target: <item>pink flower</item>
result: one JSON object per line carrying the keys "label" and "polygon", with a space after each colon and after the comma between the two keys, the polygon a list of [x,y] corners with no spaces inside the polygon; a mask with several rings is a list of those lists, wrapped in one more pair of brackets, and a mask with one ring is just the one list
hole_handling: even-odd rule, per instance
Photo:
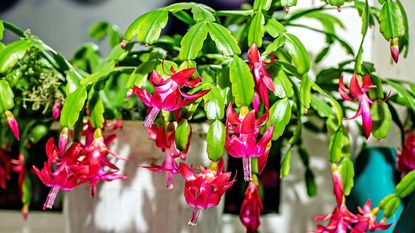
{"label": "pink flower", "polygon": [[358,208],[359,213],[357,215],[359,221],[354,227],[352,231],[352,233],[364,233],[368,231],[386,230],[387,229],[392,225],[390,224],[385,224],[385,220],[383,220],[378,223],[376,221],[377,214],[379,210],[379,208],[372,210],[371,201],[369,200],[368,199],[363,208],[359,207]]}
{"label": "pink flower", "polygon": [[175,158],[179,156],[180,152],[176,149],[174,145],[175,139],[175,129],[173,123],[170,123],[166,126],[163,125],[158,128],[154,124],[151,128],[147,128],[150,135],[150,139],[155,141],[157,147],[163,151],[164,157],[164,162],[160,165],[142,166],[154,172],[166,172],[166,185],[169,190],[172,191],[174,186],[173,183],[173,175],[179,173],[179,168],[176,162]]}
{"label": "pink flower", "polygon": [[[46,201],[42,209],[51,208],[53,205],[59,190],[71,190],[86,181],[78,178],[78,177],[71,175],[69,166],[65,166],[61,168],[59,166],[60,161],[69,158],[74,158],[78,156],[66,152],[61,158],[59,155],[57,147],[54,145],[53,138],[50,138],[47,143],[46,148],[46,152],[48,159],[45,163],[41,171],[39,171],[34,165],[33,168],[36,174],[42,182],[47,186],[52,188],[49,193]],[[67,150],[71,152],[75,150]],[[59,167],[56,170],[55,167]],[[73,144],[74,146],[77,144]]]}
{"label": "pink flower", "polygon": [[[265,58],[261,57],[257,47],[255,43],[254,43],[248,52],[249,67],[254,77],[255,85],[255,97],[257,105],[259,106],[258,97],[260,97],[264,104],[268,108],[269,106],[268,89],[273,92],[276,92],[275,87],[273,81],[268,73],[265,68],[268,63],[264,62]],[[272,59],[271,63],[274,63],[274,59]],[[258,111],[258,106],[254,108]]]}
{"label": "pink flower", "polygon": [[[346,88],[343,81],[343,77],[340,77],[339,82],[339,92],[341,96],[344,100],[350,101],[357,100],[359,101],[359,105],[358,109],[356,113],[353,117],[346,119],[354,119],[362,115],[362,124],[365,137],[367,138],[370,136],[372,128],[372,119],[371,115],[370,106],[375,102],[369,98],[366,93],[371,89],[375,87],[372,82],[367,72],[365,76],[364,76],[362,85],[359,84],[358,78],[356,74],[353,74],[350,84],[350,89]],[[350,97],[349,92],[351,95]]]}
{"label": "pink flower", "polygon": [[397,160],[398,170],[403,174],[405,174],[415,169],[415,131],[413,131],[406,139],[406,141],[404,146],[401,152],[397,154]]}
{"label": "pink flower", "polygon": [[120,179],[124,179],[127,177],[117,174],[119,168],[108,160],[107,155],[111,155],[118,159],[125,159],[120,157],[116,154],[108,149],[103,137],[101,129],[96,129],[94,135],[94,140],[90,144],[85,146],[84,150],[80,153],[86,157],[75,164],[71,166],[71,170],[75,176],[89,181],[89,185],[91,188],[91,195],[95,197],[96,190],[96,186],[100,180],[109,181]]}
{"label": "pink flower", "polygon": [[[244,181],[252,181],[251,162],[251,157],[260,157],[266,154],[266,157],[269,151],[267,147],[272,138],[274,126],[270,126],[265,132],[262,138],[257,141],[260,126],[265,124],[267,120],[267,113],[255,120],[255,110],[250,111],[244,116],[238,116],[230,104],[228,107],[226,115],[227,119],[226,121],[227,133],[225,146],[228,154],[234,157],[243,159],[244,175]],[[246,111],[242,108],[241,112]],[[265,164],[262,160],[261,164]]]}
{"label": "pink flower", "polygon": [[5,151],[2,149],[0,149],[0,186],[2,189],[6,189],[6,183],[10,178],[10,177],[11,166],[9,158]]}
{"label": "pink flower", "polygon": [[258,192],[258,186],[255,184],[251,182],[246,190],[245,195],[240,211],[240,219],[243,224],[246,228],[247,229],[247,233],[256,233],[258,228],[259,228],[260,222],[260,216],[261,212],[263,209],[263,205]]}
{"label": "pink flower", "polygon": [[6,111],[4,112],[6,119],[6,123],[7,123],[15,138],[19,141],[20,139],[18,124],[12,113],[10,111]]}
{"label": "pink flower", "polygon": [[183,176],[185,180],[185,185],[184,194],[186,201],[188,205],[193,207],[192,215],[188,225],[196,225],[201,208],[202,209],[211,208],[217,205],[225,191],[231,187],[236,180],[229,181],[231,174],[230,172],[223,173],[224,167],[224,163],[221,159],[218,164],[217,170],[208,169],[204,167],[200,166],[200,172],[201,173],[197,174],[183,162],[180,163],[180,171]]}
{"label": "pink flower", "polygon": [[336,199],[336,206],[332,213],[324,216],[317,216],[312,219],[322,221],[330,219],[329,223],[325,226],[319,225],[317,226],[317,230],[311,232],[320,233],[347,233],[347,229],[352,229],[352,224],[359,222],[358,217],[349,211],[344,203],[343,188],[342,178],[340,174],[335,165],[333,165],[333,188]]}
{"label": "pink flower", "polygon": [[173,74],[170,78],[165,80],[154,70],[150,77],[150,81],[155,90],[155,91],[152,95],[144,89],[141,89],[136,86],[134,88],[134,94],[137,95],[144,104],[151,109],[144,122],[145,127],[151,127],[160,110],[173,111],[180,109],[180,108],[193,102],[197,99],[203,96],[209,92],[209,90],[204,90],[194,94],[189,94],[179,89],[182,87],[186,87],[190,89],[200,85],[202,78],[189,80],[196,69],[194,68],[190,68],[176,72],[172,69]]}

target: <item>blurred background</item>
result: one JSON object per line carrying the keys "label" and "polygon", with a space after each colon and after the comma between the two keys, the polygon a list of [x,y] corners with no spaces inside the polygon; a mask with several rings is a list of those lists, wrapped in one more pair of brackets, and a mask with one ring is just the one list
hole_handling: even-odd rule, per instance
{"label": "blurred background", "polygon": [[[88,28],[97,21],[109,21],[119,26],[122,33],[135,18],[152,9],[166,5],[170,1],[160,0],[0,0],[0,18],[11,22],[22,28],[30,28],[33,35],[41,35],[41,39],[69,58],[84,43],[91,41],[88,32]],[[295,176],[303,173],[302,166],[298,160],[294,160],[291,175],[281,183],[281,201],[278,213],[266,215],[263,219],[262,232],[275,232],[279,233],[296,232],[306,232],[312,225],[310,218],[313,214],[321,214],[331,211],[332,205],[331,184],[323,181],[330,180],[330,170],[327,163],[326,147],[318,145],[328,145],[326,139],[312,138],[304,134],[306,144],[315,159],[312,162],[311,166],[317,175],[316,179],[319,187],[319,194],[312,199],[308,198],[303,183],[303,175]],[[407,59],[401,59],[398,65],[392,65],[389,53],[389,46],[378,32],[378,28],[370,30],[364,55],[364,59],[373,61],[377,66],[378,73],[384,76],[399,79],[414,80],[415,68],[414,64],[415,58],[415,30],[412,26],[410,34],[411,42],[410,51]],[[31,212],[28,222],[24,223],[20,215],[20,211],[0,211],[0,233],[34,233],[65,232],[65,216],[60,212]],[[346,27],[341,35],[356,51],[360,42],[360,19],[355,11],[344,9],[340,14],[336,11],[331,12],[345,22]],[[299,36],[302,41],[310,52],[316,54],[324,44],[325,37],[312,32],[297,29],[289,31]],[[231,233],[244,231],[237,216],[226,214],[223,219],[223,232]],[[238,8],[245,0],[207,0],[198,2],[207,3],[215,8],[224,9]],[[336,64],[343,59],[344,51],[337,45],[323,62],[322,66],[330,66]],[[409,17],[410,25],[415,25],[415,1],[402,1],[405,6]],[[309,7],[315,2],[310,0],[302,0],[293,10]],[[320,23],[310,20],[306,23],[311,27],[320,28]],[[106,49],[107,44],[104,40],[99,46]],[[11,35],[6,35],[5,40],[12,40]],[[383,141],[393,142],[396,138],[391,138]],[[376,140],[372,144],[380,144]],[[371,3],[376,4],[377,0]]]}

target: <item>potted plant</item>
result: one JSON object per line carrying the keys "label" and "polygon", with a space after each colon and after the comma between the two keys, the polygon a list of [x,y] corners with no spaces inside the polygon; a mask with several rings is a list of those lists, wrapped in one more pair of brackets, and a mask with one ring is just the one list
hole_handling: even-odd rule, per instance
{"label": "potted plant", "polygon": [[[285,177],[290,173],[291,152],[298,151],[304,166],[307,191],[311,197],[316,191],[316,184],[309,163],[309,155],[301,137],[305,129],[330,138],[328,149],[333,177],[333,184],[336,203],[333,213],[315,219],[331,221],[326,225],[318,225],[315,232],[364,232],[390,228],[388,220],[396,210],[401,199],[412,193],[415,173],[411,170],[401,179],[394,193],[387,196],[374,207],[369,201],[356,212],[347,210],[345,198],[353,189],[354,167],[351,159],[349,123],[361,119],[360,134],[366,139],[372,136],[381,139],[387,136],[392,122],[398,125],[403,135],[407,127],[411,127],[415,108],[414,83],[383,78],[376,72],[375,65],[362,59],[367,32],[373,25],[379,25],[380,31],[390,45],[392,59],[397,63],[401,53],[406,54],[409,46],[408,21],[401,1],[384,0],[377,6],[370,6],[368,1],[326,1],[309,9],[290,11],[290,7],[296,5],[296,1],[255,0],[252,5],[244,5],[242,10],[217,11],[203,4],[191,3],[176,3],[147,13],[137,18],[120,38],[110,23],[99,23],[90,31],[97,39],[107,35],[114,46],[108,56],[99,60],[92,46],[84,47],[71,64],[48,47],[41,47],[53,55],[48,58],[64,73],[65,99],[60,118],[62,129],[58,146],[49,141],[47,147],[48,161],[41,170],[34,169],[44,183],[52,188],[46,207],[50,207],[58,190],[72,189],[84,183],[89,183],[93,196],[98,182],[125,178],[109,158],[123,159],[108,149],[114,131],[104,129],[111,118],[142,118],[150,138],[164,154],[164,162],[152,165],[147,169],[166,173],[166,185],[169,190],[174,189],[173,176],[184,178],[184,198],[193,209],[188,225],[196,225],[200,211],[217,205],[223,195],[234,183],[235,178],[224,170],[223,158],[225,154],[242,160],[244,177],[247,187],[239,216],[248,232],[257,232],[262,207],[259,190],[258,176],[266,164],[272,141],[279,141],[283,146],[280,176]],[[340,11],[344,5],[357,10],[362,19],[361,30],[362,38],[359,50],[355,51],[335,31],[343,24],[328,11],[334,9]],[[210,164],[204,164],[198,169],[185,163],[191,143],[193,122],[207,122],[206,149]],[[290,33],[292,26],[321,33],[326,37],[327,45],[315,56],[310,56],[300,38]],[[317,66],[336,42],[343,46],[348,54],[338,66],[322,69]],[[172,16],[188,25],[188,31],[183,35],[160,35]],[[322,22],[323,30],[312,28],[299,22],[300,18],[311,18]],[[404,122],[396,109],[398,105],[407,109],[410,117]],[[0,65],[14,67],[16,57],[6,57]],[[412,161],[414,155],[405,151],[405,161]],[[383,214],[384,219],[376,220],[379,213]],[[82,132],[86,140],[80,140]],[[69,137],[69,131],[73,131],[73,136]],[[68,145],[69,138],[73,141]]]}

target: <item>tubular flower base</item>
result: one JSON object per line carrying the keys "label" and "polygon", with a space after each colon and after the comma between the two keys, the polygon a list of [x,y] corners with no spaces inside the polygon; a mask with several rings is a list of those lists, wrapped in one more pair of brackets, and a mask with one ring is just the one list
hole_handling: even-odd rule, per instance
{"label": "tubular flower base", "polygon": [[151,109],[147,115],[144,124],[147,127],[151,127],[158,114],[162,110],[171,111],[175,111],[191,103],[200,98],[209,92],[209,90],[204,90],[194,94],[188,94],[179,88],[184,87],[191,89],[201,84],[202,78],[190,79],[196,68],[189,68],[176,72],[171,68],[172,73],[171,77],[165,80],[162,76],[155,71],[153,71],[150,77],[150,81],[155,90],[155,91],[152,95],[144,89],[141,89],[135,86],[133,91],[145,105]]}
{"label": "tubular flower base", "polygon": [[[366,93],[371,89],[375,87],[372,82],[367,72],[363,79],[362,84],[359,84],[358,78],[356,74],[353,74],[350,84],[350,89],[346,88],[343,81],[343,77],[340,77],[339,82],[339,92],[341,96],[344,100],[350,101],[357,100],[359,101],[359,105],[358,109],[356,113],[353,117],[346,119],[354,119],[362,115],[362,124],[365,137],[369,138],[372,128],[372,119],[370,107],[375,102],[369,98]],[[350,97],[349,92],[351,95]]]}
{"label": "tubular flower base", "polygon": [[197,224],[198,217],[201,209],[211,208],[217,205],[225,191],[231,187],[236,180],[229,181],[231,174],[230,172],[223,173],[224,168],[224,164],[223,160],[219,160],[217,170],[213,170],[200,166],[200,172],[201,173],[197,174],[183,162],[180,163],[180,172],[185,179],[185,183],[184,194],[186,201],[189,206],[193,207],[192,215],[188,224],[193,226]]}
{"label": "tubular flower base", "polygon": [[406,139],[406,141],[404,146],[401,152],[397,154],[397,165],[398,169],[401,174],[405,174],[415,169],[415,132],[414,130]]}
{"label": "tubular flower base", "polygon": [[[255,120],[255,110],[250,111],[244,117],[242,113],[238,118],[238,116],[230,104],[227,110],[227,117],[226,121],[227,133],[225,146],[228,153],[232,156],[238,158],[242,158],[243,162],[244,180],[247,181],[252,181],[251,162],[251,158],[264,156],[270,149],[266,146],[270,143],[273,134],[274,126],[270,126],[265,132],[261,139],[257,140],[260,126],[266,124],[268,113]],[[260,162],[264,165],[264,160]],[[245,110],[241,110],[243,113]]]}
{"label": "tubular flower base", "polygon": [[246,190],[245,195],[245,197],[241,206],[240,213],[240,219],[243,224],[246,228],[247,229],[247,233],[256,233],[260,225],[260,215],[263,209],[263,205],[259,195],[258,189],[258,185],[255,184],[251,182]]}

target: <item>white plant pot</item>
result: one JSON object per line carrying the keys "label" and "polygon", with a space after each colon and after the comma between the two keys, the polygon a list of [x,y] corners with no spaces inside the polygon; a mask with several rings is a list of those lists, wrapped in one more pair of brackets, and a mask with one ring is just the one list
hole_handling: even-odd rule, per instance
{"label": "white plant pot", "polygon": [[[197,226],[191,227],[187,225],[192,209],[187,206],[183,196],[184,182],[180,174],[174,176],[174,190],[170,192],[166,189],[165,173],[154,173],[144,168],[136,168],[141,165],[160,164],[163,158],[162,153],[148,138],[147,130],[138,122],[124,122],[123,128],[117,132],[118,138],[111,149],[123,157],[127,157],[128,161],[117,161],[116,165],[121,169],[121,173],[129,177],[125,180],[100,183],[97,188],[97,194],[95,198],[91,198],[88,185],[84,185],[70,192],[65,193],[64,210],[66,221],[66,233],[179,233],[193,232],[204,233],[210,233],[221,232],[223,204],[215,208],[204,210],[201,215]],[[208,165],[206,151],[205,133],[207,127],[199,124],[194,124],[191,145],[188,155],[187,164],[192,164],[196,166],[200,164]]]}

